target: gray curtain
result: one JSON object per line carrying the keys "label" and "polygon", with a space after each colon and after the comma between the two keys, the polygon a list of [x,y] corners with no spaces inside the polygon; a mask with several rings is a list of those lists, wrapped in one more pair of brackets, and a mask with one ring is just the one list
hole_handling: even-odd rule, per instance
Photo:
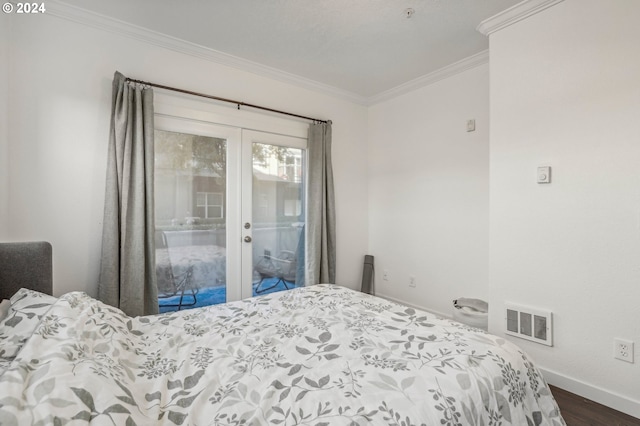
{"label": "gray curtain", "polygon": [[123,75],[116,71],[113,82],[111,125],[109,143],[103,228],[101,267],[97,298],[106,303],[120,308],[127,314],[133,316],[158,313],[158,305],[155,269],[154,218],[154,146],[153,142],[154,128],[153,91],[128,82]]}
{"label": "gray curtain", "polygon": [[306,240],[305,245],[306,285],[321,283],[335,283],[336,260],[335,239],[335,213],[334,190],[331,154],[331,147],[332,131],[331,122],[326,123],[314,123],[309,127],[308,150],[308,160]]}

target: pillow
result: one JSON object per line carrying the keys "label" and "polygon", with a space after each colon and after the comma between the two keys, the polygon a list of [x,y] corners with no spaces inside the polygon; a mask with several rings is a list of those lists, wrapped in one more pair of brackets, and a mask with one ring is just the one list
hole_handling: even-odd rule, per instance
{"label": "pillow", "polygon": [[41,319],[48,311],[53,303],[57,300],[55,297],[23,288],[14,294],[9,300],[9,307],[6,315],[0,322],[0,375],[5,370],[17,355],[26,341],[34,332]]}
{"label": "pillow", "polygon": [[29,298],[33,300],[39,300],[43,303],[53,304],[58,298],[36,291],[24,288],[21,288],[9,299],[12,306],[17,305],[15,306],[23,307],[31,304]]}

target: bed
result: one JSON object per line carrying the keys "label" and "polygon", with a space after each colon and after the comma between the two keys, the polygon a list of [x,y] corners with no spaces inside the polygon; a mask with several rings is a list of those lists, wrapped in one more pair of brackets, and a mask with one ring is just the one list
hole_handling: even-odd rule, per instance
{"label": "bed", "polygon": [[261,296],[221,305],[150,316],[132,318],[78,291],[57,298],[22,288],[10,299],[10,309],[0,326],[0,424],[215,425],[565,425],[559,410],[540,372],[526,354],[505,339],[412,308],[335,285],[323,284]]}

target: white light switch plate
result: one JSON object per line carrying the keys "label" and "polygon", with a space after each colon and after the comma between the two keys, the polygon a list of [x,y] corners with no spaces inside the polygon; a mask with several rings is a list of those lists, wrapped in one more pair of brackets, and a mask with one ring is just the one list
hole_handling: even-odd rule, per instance
{"label": "white light switch plate", "polygon": [[551,181],[550,172],[551,174],[551,167],[549,166],[542,166],[537,168],[537,183],[550,183]]}
{"label": "white light switch plate", "polygon": [[467,132],[471,132],[475,131],[476,123],[475,124],[475,119],[471,119],[467,120]]}

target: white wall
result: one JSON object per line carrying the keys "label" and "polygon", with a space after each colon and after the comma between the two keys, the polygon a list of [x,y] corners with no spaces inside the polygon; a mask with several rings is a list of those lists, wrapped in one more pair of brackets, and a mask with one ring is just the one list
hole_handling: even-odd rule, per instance
{"label": "white wall", "polygon": [[0,242],[8,229],[8,216],[9,212],[8,205],[9,167],[8,157],[9,155],[8,134],[9,112],[8,108],[9,68],[10,27],[11,23],[9,14],[0,14]]}
{"label": "white wall", "polygon": [[[584,394],[640,417],[640,125],[640,24],[640,3],[636,0],[567,0],[490,36],[491,96],[491,118],[490,331],[500,335],[504,329],[502,307],[506,301],[548,309],[554,313],[554,347],[548,347],[517,339],[513,339],[546,369],[553,380],[567,389]],[[614,336],[636,341],[635,364],[613,359]],[[540,165],[552,165],[552,184],[536,185],[536,167]],[[605,393],[621,397],[611,403]]]}
{"label": "white wall", "polygon": [[49,15],[43,15],[33,19],[25,19],[12,29],[13,64],[10,79],[9,101],[12,109],[12,121],[9,130],[11,145],[10,227],[6,240],[44,239],[52,242],[54,250],[54,294],[79,289],[96,295],[100,255],[103,200],[113,72],[117,70],[130,77],[153,81],[294,112],[334,120],[333,140],[338,230],[337,248],[338,252],[337,280],[354,288],[359,285],[363,257],[368,247],[367,233],[366,128],[366,108],[356,104],[224,66]]}
{"label": "white wall", "polygon": [[[488,126],[489,92],[489,65],[485,64],[387,101],[371,106],[369,112],[369,217],[370,251],[375,257],[376,279],[376,293],[451,316],[452,300],[459,297],[474,297],[486,300],[488,296],[489,154]],[[466,132],[467,119],[476,119],[476,132]],[[416,288],[409,287],[409,275],[415,276]],[[383,281],[383,271],[388,270],[389,280]]]}

